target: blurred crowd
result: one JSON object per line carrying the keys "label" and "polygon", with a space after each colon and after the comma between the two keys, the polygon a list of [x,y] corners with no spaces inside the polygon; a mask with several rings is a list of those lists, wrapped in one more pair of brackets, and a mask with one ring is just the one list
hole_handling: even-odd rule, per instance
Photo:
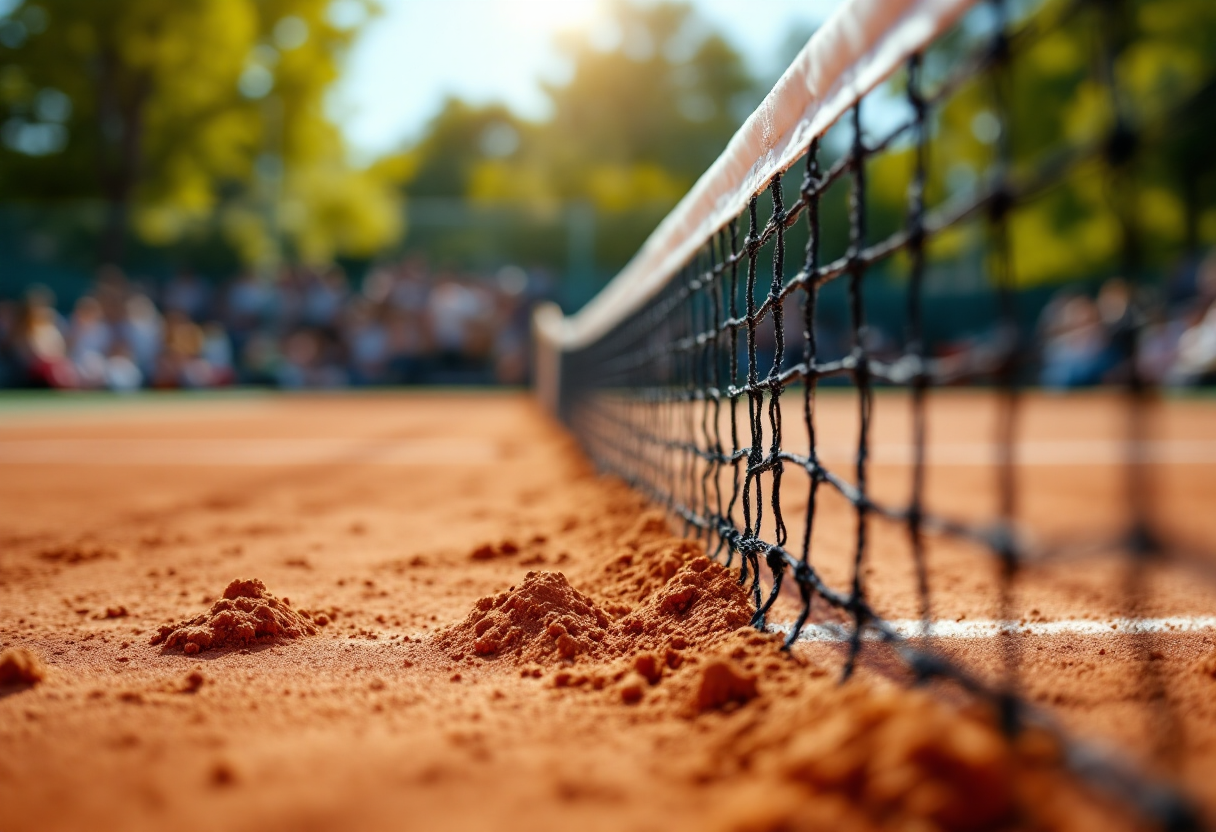
{"label": "blurred crowd", "polygon": [[284,268],[273,281],[247,273],[219,285],[183,271],[161,285],[146,284],[110,267],[102,270],[89,293],[61,312],[50,289],[31,285],[20,299],[0,301],[0,386],[82,389],[206,388],[235,384],[269,385],[292,389],[391,384],[525,384],[528,378],[530,308],[548,291],[545,279],[508,266],[489,276],[433,270],[420,260],[408,259],[374,268],[356,288],[341,269]]}
{"label": "blurred crowd", "polygon": [[[184,271],[157,287],[130,279],[116,269],[103,269],[90,292],[62,311],[47,288],[31,285],[20,300],[0,300],[0,387],[47,387],[76,389],[205,388],[236,384],[267,385],[290,389],[422,384],[526,384],[530,365],[530,318],[532,307],[550,291],[547,279],[509,266],[489,276],[430,269],[422,260],[408,259],[374,268],[356,289],[341,269],[286,268],[272,281],[247,273],[217,285]],[[1177,386],[1216,383],[1216,252],[1179,272],[1152,298],[1141,297],[1124,279],[1111,278],[1093,292],[1062,288],[1040,312],[1030,366],[1042,387],[1064,389],[1126,380],[1131,342],[1135,338],[1139,377],[1150,383]],[[897,357],[900,346],[876,324],[868,328],[871,355]],[[826,323],[821,335],[821,354],[849,351],[847,332]],[[776,344],[770,326],[757,329],[756,347],[760,367],[771,365]],[[786,359],[796,363],[801,352],[796,316],[787,315]],[[974,349],[984,345],[970,339],[944,349]]]}
{"label": "blurred crowd", "polygon": [[[1216,248],[1204,257],[1181,265],[1167,280],[1137,287],[1117,276],[1095,286],[1073,285],[1059,289],[1042,308],[1027,335],[1019,364],[1020,380],[1050,389],[1067,389],[1127,382],[1133,352],[1139,379],[1150,385],[1182,387],[1216,384]],[[965,333],[930,344],[930,355],[947,360],[950,367],[966,366],[965,357],[994,359],[1000,329],[988,319],[992,312],[986,305],[973,307],[975,320],[960,322]],[[853,339],[846,306],[827,311],[821,303],[816,320],[816,354],[819,361],[829,363],[843,360],[853,352]],[[906,324],[902,319],[896,327],[871,318],[863,331],[868,355],[889,364],[902,358],[907,345],[895,333]],[[804,359],[802,294],[793,293],[785,298],[782,367],[792,367]],[[757,325],[753,346],[760,375],[768,374],[778,348],[771,316],[767,316]],[[746,373],[749,355],[741,342],[738,365]],[[846,378],[825,378],[822,383],[850,383]]]}
{"label": "blurred crowd", "polygon": [[1216,248],[1198,263],[1180,270],[1164,288],[1164,295],[1151,298],[1140,297],[1124,279],[1113,278],[1102,284],[1095,296],[1066,290],[1057,293],[1040,314],[1037,337],[1040,347],[1040,382],[1044,387],[1062,389],[1120,381],[1128,378],[1129,339],[1136,339],[1137,375],[1149,384],[1189,386],[1216,383]]}

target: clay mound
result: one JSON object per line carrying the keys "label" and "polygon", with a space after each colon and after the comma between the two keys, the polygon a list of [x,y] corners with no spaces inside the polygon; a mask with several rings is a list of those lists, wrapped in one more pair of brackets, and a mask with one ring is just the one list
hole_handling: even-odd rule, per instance
{"label": "clay mound", "polygon": [[530,571],[520,585],[498,595],[480,599],[464,621],[439,634],[435,643],[449,655],[512,656],[524,662],[549,663],[561,660],[573,660],[580,656],[600,657],[611,652],[610,620],[589,598],[571,587],[562,573]]}
{"label": "clay mound", "polygon": [[174,625],[163,625],[151,640],[152,645],[163,644],[166,650],[181,646],[184,653],[195,654],[203,650],[286,640],[317,633],[317,628],[307,614],[291,609],[288,602],[269,593],[263,583],[256,579],[245,580],[239,579],[229,583],[220,600],[216,601],[207,613]]}
{"label": "clay mound", "polygon": [[752,616],[751,600],[729,569],[700,555],[687,563],[658,591],[639,608],[621,621],[622,631],[645,645],[657,647],[677,641],[699,646],[706,646],[720,640],[727,634],[748,624]]}
{"label": "clay mound", "polygon": [[17,685],[31,686],[40,682],[45,678],[46,672],[45,667],[38,655],[24,648],[9,648],[0,653],[0,686]]}
{"label": "clay mound", "polygon": [[1211,651],[1196,661],[1193,666],[1197,673],[1216,679],[1216,651]]}
{"label": "clay mound", "polygon": [[852,686],[832,691],[816,711],[817,718],[787,735],[771,762],[785,778],[820,794],[837,794],[867,808],[876,820],[902,827],[915,819],[932,823],[935,828],[960,832],[1003,827],[1012,820],[1017,800],[1018,772],[1051,763],[1055,752],[1047,738],[1028,735],[1019,749],[1006,740],[990,719],[960,713],[920,691],[875,690]]}
{"label": "clay mound", "polygon": [[732,705],[741,705],[745,704],[758,696],[757,681],[755,676],[742,670],[729,660],[717,659],[709,662],[701,671],[696,694],[696,709],[702,711],[725,708]]}
{"label": "clay mound", "polygon": [[623,550],[605,565],[603,572],[593,580],[593,588],[597,595],[603,597],[610,612],[622,614],[644,601],[664,586],[682,566],[705,553],[702,545],[698,542],[672,536],[663,513],[652,511],[644,514],[627,534],[622,537]]}
{"label": "clay mound", "polygon": [[49,546],[39,551],[39,557],[44,560],[72,565],[102,560],[119,558],[121,553],[117,548],[108,545],[86,541],[76,541]]}
{"label": "clay mound", "polygon": [[471,560],[491,560],[515,555],[519,553],[520,547],[516,542],[510,539],[505,539],[498,544],[490,543],[485,543],[478,546],[468,555]]}

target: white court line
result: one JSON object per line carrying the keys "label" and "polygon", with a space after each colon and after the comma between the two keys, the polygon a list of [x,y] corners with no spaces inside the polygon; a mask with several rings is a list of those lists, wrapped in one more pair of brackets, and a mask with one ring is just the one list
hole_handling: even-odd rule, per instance
{"label": "white court line", "polygon": [[360,464],[402,466],[454,464],[469,465],[493,464],[503,459],[503,451],[497,444],[481,440],[436,439],[363,441],[355,439],[312,439],[56,439],[0,440],[0,465],[103,465],[136,466],[176,465],[191,466],[277,466],[331,464]]}
{"label": "white court line", "polygon": [[[1014,460],[1019,466],[1081,465],[1106,466],[1127,464],[1130,457],[1139,464],[1200,465],[1216,465],[1216,440],[1161,440],[1142,443],[1132,455],[1126,442],[1115,440],[1044,440],[1018,442],[1014,448]],[[931,466],[992,466],[998,459],[998,447],[990,442],[958,442],[954,443],[934,443],[926,446],[926,463]],[[914,445],[898,443],[879,443],[871,446],[871,461],[877,464],[911,465],[914,458]],[[855,459],[856,449],[839,445],[822,445],[816,450],[823,461],[835,463],[848,462]]]}
{"label": "white court line", "polygon": [[[1132,633],[1182,633],[1216,630],[1216,616],[1174,616],[1172,617],[1136,619],[1123,617],[1100,620],[1072,619],[1026,623],[985,619],[956,621],[942,620],[931,622],[930,636],[940,638],[965,639],[991,638],[1003,632],[1034,636],[1078,635],[1085,636],[1120,636]],[[800,633],[798,641],[837,642],[849,639],[849,631],[839,624],[807,624]],[[901,636],[914,637],[921,635],[921,622],[904,619],[888,622]],[[770,624],[768,628],[771,632],[789,633],[793,624]],[[871,630],[864,634],[865,640],[877,640],[878,636]]]}

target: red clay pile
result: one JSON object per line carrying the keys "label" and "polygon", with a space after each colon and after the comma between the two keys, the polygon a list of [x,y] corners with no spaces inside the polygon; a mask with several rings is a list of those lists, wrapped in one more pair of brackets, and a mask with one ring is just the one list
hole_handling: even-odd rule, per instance
{"label": "red clay pile", "polygon": [[215,602],[207,613],[177,624],[161,626],[151,640],[152,645],[163,644],[166,651],[181,646],[185,654],[196,654],[203,650],[284,641],[318,633],[318,629],[307,612],[292,610],[287,599],[279,599],[267,591],[265,585],[258,579],[238,579],[231,582],[225,590],[221,599]]}
{"label": "red clay pile", "polygon": [[31,686],[40,682],[45,678],[46,672],[44,665],[38,655],[25,648],[9,648],[0,653],[0,687],[15,685],[24,685]]}
{"label": "red clay pile", "polygon": [[699,554],[699,546],[680,540],[676,554],[671,553],[659,563],[663,576],[653,592],[643,592],[644,602],[634,610],[617,602],[611,610],[621,618],[616,622],[592,598],[571,587],[564,574],[555,572],[528,572],[522,584],[498,595],[480,599],[464,621],[438,634],[436,643],[448,656],[509,657],[519,661],[546,664],[579,659],[607,659],[650,650],[679,650],[688,646],[712,643],[731,631],[747,625],[751,615],[747,597],[729,570]]}
{"label": "red clay pile", "polygon": [[440,634],[436,642],[448,655],[512,656],[520,661],[547,664],[563,659],[572,660],[580,656],[601,657],[608,654],[611,633],[609,618],[588,597],[573,589],[561,573],[529,572],[520,585],[498,595],[480,599],[464,621]]}
{"label": "red clay pile", "polygon": [[715,642],[727,633],[748,625],[752,615],[749,599],[730,570],[698,554],[685,564],[660,588],[640,606],[621,620],[621,630],[643,648],[660,648],[675,642],[700,646]]}
{"label": "red clay pile", "polygon": [[737,574],[704,556],[701,545],[673,538],[659,516],[647,514],[617,541],[626,549],[588,577],[583,594],[560,573],[533,572],[507,592],[481,599],[464,621],[437,634],[434,642],[450,660],[478,659],[491,667],[539,677],[547,667],[551,687],[609,706],[630,708],[637,719],[660,723],[673,717],[697,721],[700,751],[672,764],[700,783],[726,783],[753,776],[768,784],[764,804],[741,806],[736,824],[724,819],[725,827],[756,830],[920,828],[959,832],[1038,826],[1052,828],[1102,827],[1111,817],[1093,804],[1061,770],[1059,750],[1048,736],[1028,731],[1015,743],[1008,740],[982,708],[965,713],[928,695],[874,679],[838,684],[838,667],[823,669],[807,658],[781,650],[782,638],[750,629],[751,601]]}

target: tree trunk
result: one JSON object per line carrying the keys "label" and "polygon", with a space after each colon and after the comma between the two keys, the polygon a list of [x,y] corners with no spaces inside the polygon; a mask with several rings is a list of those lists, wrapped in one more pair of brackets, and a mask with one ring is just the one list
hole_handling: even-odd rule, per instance
{"label": "tree trunk", "polygon": [[144,105],[150,92],[151,82],[144,74],[124,79],[124,69],[113,49],[107,49],[102,54],[98,83],[98,114],[102,151],[99,168],[106,205],[105,219],[98,252],[100,264],[121,266],[125,258],[131,200],[138,182],[141,164]]}

